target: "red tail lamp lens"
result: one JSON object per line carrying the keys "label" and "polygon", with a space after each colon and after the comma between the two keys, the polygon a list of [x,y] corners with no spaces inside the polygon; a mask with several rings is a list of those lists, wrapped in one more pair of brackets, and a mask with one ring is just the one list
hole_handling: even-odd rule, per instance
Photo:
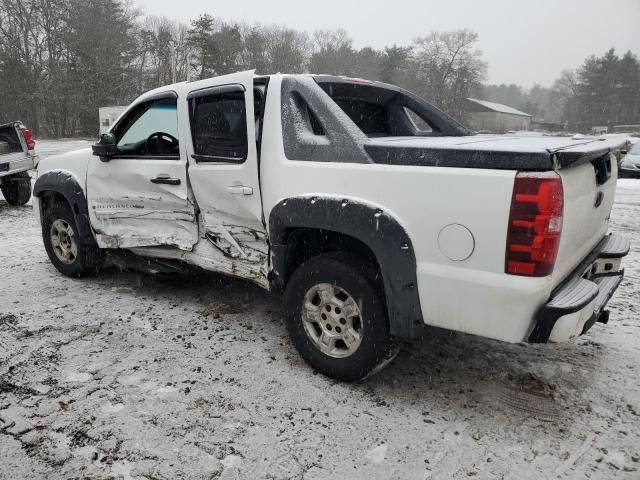
{"label": "red tail lamp lens", "polygon": [[33,135],[31,131],[25,127],[21,127],[21,132],[24,140],[27,146],[28,151],[29,150],[34,150],[36,145],[36,141],[33,139]]}
{"label": "red tail lamp lens", "polygon": [[563,220],[563,190],[561,178],[556,172],[518,172],[515,179],[512,199],[506,246],[505,273],[523,276],[540,277],[550,275],[553,271],[559,246]]}

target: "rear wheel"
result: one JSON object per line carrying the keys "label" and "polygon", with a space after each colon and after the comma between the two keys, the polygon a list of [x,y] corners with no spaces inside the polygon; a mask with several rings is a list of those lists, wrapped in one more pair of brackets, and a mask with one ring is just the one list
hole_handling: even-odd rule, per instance
{"label": "rear wheel", "polygon": [[17,206],[26,204],[31,197],[31,180],[28,172],[19,172],[19,173],[3,178],[0,188],[5,199],[10,205]]}
{"label": "rear wheel", "polygon": [[339,254],[324,254],[306,261],[293,273],[287,285],[285,299],[288,331],[295,346],[305,360],[318,371],[334,379],[346,381],[360,380],[390,360],[396,352],[390,335],[381,291],[366,272],[370,268],[363,268],[366,261]]}
{"label": "rear wheel", "polygon": [[43,241],[50,260],[57,270],[67,276],[78,277],[95,274],[104,262],[104,253],[97,246],[80,244],[77,225],[73,214],[67,206],[58,203],[45,210],[43,215],[42,226]]}

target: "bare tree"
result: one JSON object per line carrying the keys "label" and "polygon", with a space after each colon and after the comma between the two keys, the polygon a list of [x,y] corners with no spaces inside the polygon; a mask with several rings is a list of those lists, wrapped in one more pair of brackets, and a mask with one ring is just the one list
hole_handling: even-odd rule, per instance
{"label": "bare tree", "polygon": [[310,45],[307,33],[297,31],[286,27],[275,27],[269,30],[268,37],[268,46],[269,69],[270,73],[282,72],[285,73],[301,73],[305,71],[306,66],[310,53]]}
{"label": "bare tree", "polygon": [[281,26],[247,25],[223,21],[205,13],[186,25],[166,17],[143,16],[129,0],[0,0],[0,114],[0,121],[21,118],[41,136],[93,135],[98,129],[97,109],[101,106],[126,104],[144,91],[177,81],[213,76],[243,69],[256,69],[261,73],[287,72],[292,73],[312,72],[356,76],[397,83],[412,89],[460,117],[460,100],[482,80],[485,68],[479,51],[475,50],[477,35],[466,30],[431,34],[418,39],[412,46],[394,46],[379,50],[367,47],[357,50],[346,30],[318,30],[310,37],[308,33]]}
{"label": "bare tree", "polygon": [[486,76],[486,64],[482,59],[482,53],[474,47],[478,40],[478,34],[465,29],[452,32],[434,32],[424,37],[417,38],[414,42],[412,65],[407,81],[414,90],[454,116],[459,119],[464,119],[463,99],[479,86]]}
{"label": "bare tree", "polygon": [[311,56],[309,66],[309,70],[315,73],[322,73],[342,75],[349,75],[351,76],[355,74],[355,51],[353,48],[353,42],[346,31],[342,29],[336,30],[317,30],[313,36],[314,50]]}

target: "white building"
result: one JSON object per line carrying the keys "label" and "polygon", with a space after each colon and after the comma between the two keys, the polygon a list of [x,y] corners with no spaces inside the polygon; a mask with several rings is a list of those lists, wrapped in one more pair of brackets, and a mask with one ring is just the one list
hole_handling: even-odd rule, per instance
{"label": "white building", "polygon": [[479,132],[504,133],[510,131],[529,130],[532,116],[503,104],[470,98],[467,98],[465,104],[467,124],[470,128]]}
{"label": "white building", "polygon": [[128,107],[124,106],[112,106],[108,107],[100,107],[99,110],[100,134],[107,132],[113,124],[119,117],[124,111]]}

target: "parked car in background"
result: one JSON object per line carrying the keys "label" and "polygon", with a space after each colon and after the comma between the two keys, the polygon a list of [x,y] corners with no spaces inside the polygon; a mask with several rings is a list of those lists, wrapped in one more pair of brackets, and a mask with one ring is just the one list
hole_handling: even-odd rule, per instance
{"label": "parked car in background", "polygon": [[605,306],[624,277],[620,259],[629,252],[629,240],[607,232],[616,187],[617,165],[614,155],[623,142],[601,138],[521,137],[514,135],[477,136],[420,98],[403,89],[378,82],[324,75],[287,75],[256,76],[253,71],[166,86],[141,95],[92,149],[50,157],[40,162],[33,206],[41,220],[44,245],[53,265],[66,276],[93,274],[103,263],[107,251],[133,253],[159,272],[185,263],[246,279],[266,289],[284,292],[286,319],[291,339],[303,357],[320,372],[343,381],[363,378],[392,358],[400,340],[414,340],[425,324],[511,342],[558,342],[573,339],[609,317]]}
{"label": "parked car in background", "polygon": [[10,205],[22,205],[27,203],[31,197],[31,179],[28,172],[37,165],[37,157],[35,153],[36,143],[31,132],[20,122],[13,122],[8,124],[0,125],[0,188],[5,199]]}
{"label": "parked car in background", "polygon": [[640,178],[640,142],[636,142],[636,143],[632,145],[630,149],[627,153],[622,159],[620,171],[620,178]]}

